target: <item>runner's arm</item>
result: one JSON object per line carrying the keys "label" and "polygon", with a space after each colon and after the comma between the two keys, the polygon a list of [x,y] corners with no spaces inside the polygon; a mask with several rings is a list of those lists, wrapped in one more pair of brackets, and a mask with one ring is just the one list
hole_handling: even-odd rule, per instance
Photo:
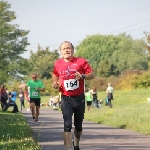
{"label": "runner's arm", "polygon": [[92,71],[91,73],[85,74],[85,79],[87,80],[94,79],[94,75]]}
{"label": "runner's arm", "polygon": [[35,89],[41,92],[45,92],[45,87],[41,88],[37,88]]}
{"label": "runner's arm", "polygon": [[29,98],[28,97],[28,88],[29,87],[25,86],[25,92],[24,90],[25,97],[28,101]]}
{"label": "runner's arm", "polygon": [[58,77],[54,74],[52,74],[52,78],[53,82],[52,85],[56,90],[59,86],[59,77]]}

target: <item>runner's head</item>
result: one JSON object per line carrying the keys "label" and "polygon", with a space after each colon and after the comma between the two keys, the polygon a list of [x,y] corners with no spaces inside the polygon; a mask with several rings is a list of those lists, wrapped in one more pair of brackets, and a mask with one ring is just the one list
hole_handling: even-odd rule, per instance
{"label": "runner's head", "polygon": [[32,77],[33,81],[36,81],[37,79],[37,74],[36,73],[32,73]]}
{"label": "runner's head", "polygon": [[61,54],[64,59],[69,61],[73,58],[74,50],[74,46],[72,45],[73,44],[68,41],[64,41],[60,46],[60,50]]}

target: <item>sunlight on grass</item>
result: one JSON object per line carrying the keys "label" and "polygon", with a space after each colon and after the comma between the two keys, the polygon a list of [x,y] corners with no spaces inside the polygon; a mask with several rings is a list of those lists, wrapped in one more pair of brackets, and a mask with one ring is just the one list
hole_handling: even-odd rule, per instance
{"label": "sunlight on grass", "polygon": [[[150,120],[149,122],[150,114],[150,104],[147,103],[147,97],[150,97],[150,92],[149,94],[150,89],[137,89],[139,90],[121,91],[115,91],[114,96],[114,101],[112,101],[113,105],[113,108],[109,108],[108,106],[102,105],[102,108],[99,109],[93,108],[91,112],[90,113],[86,111],[85,115],[85,119],[88,120],[90,120],[97,123],[103,124],[120,128],[128,129],[142,133],[148,135],[150,135]],[[105,98],[106,97],[106,93],[104,92],[99,92],[98,95],[98,99],[102,99],[101,97]]]}
{"label": "sunlight on grass", "polygon": [[13,114],[14,113],[5,112],[7,113],[1,112],[0,113],[0,129],[3,129],[1,130],[0,131],[0,150],[30,150],[32,149],[37,150],[41,150],[41,149],[37,142],[33,137],[32,131],[30,127],[27,123],[25,119],[22,115],[21,113]]}

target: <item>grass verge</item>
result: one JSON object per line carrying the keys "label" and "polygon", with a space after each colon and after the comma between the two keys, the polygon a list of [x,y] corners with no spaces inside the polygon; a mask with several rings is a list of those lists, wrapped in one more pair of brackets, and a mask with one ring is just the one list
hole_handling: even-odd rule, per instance
{"label": "grass verge", "polygon": [[27,123],[25,118],[23,117],[21,113],[12,113],[8,111],[5,113],[1,111],[0,112],[0,150],[32,150],[30,149],[37,150],[41,150],[40,146],[38,144],[37,140],[34,138],[33,137],[32,129],[30,127]]}

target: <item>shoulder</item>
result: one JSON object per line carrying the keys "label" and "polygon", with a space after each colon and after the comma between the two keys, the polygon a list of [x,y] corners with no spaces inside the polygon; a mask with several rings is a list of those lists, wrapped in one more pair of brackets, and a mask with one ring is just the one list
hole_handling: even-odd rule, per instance
{"label": "shoulder", "polygon": [[74,57],[74,61],[75,60],[82,62],[86,62],[88,61],[84,58],[80,57]]}
{"label": "shoulder", "polygon": [[63,59],[61,57],[59,60],[58,58],[55,62],[55,65],[59,64],[63,62]]}
{"label": "shoulder", "polygon": [[37,80],[38,83],[41,83],[43,81],[41,80]]}
{"label": "shoulder", "polygon": [[29,83],[33,80],[28,80],[27,83]]}
{"label": "shoulder", "polygon": [[42,80],[38,80],[36,81],[40,84],[43,84]]}

